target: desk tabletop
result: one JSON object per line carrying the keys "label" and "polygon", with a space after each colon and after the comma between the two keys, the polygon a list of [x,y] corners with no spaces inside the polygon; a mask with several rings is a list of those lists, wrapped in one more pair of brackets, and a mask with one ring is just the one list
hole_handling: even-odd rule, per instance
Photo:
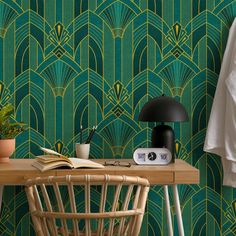
{"label": "desk tabletop", "polygon": [[[35,159],[11,159],[9,163],[0,164],[0,184],[5,185],[23,185],[28,178],[33,178],[39,176],[60,176],[69,174],[73,175],[94,174],[126,175],[133,176],[137,176],[144,177],[148,179],[151,185],[178,184],[199,184],[199,170],[182,160],[178,159],[177,158],[176,162],[165,166],[145,166],[137,165],[130,159],[125,159],[119,160],[123,162],[127,162],[131,163],[131,167],[113,166],[107,166],[103,169],[90,169],[86,168],[74,169],[56,169],[44,172],[41,172],[31,165]],[[114,161],[114,159],[90,159],[93,161],[103,164],[107,161]]]}

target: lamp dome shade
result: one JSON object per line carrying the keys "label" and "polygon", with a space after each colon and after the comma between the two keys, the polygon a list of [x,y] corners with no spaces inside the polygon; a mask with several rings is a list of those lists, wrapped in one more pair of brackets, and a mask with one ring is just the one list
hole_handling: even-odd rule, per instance
{"label": "lamp dome shade", "polygon": [[139,115],[138,121],[158,122],[176,122],[187,121],[189,120],[188,115],[183,105],[171,97],[162,95],[164,96],[157,97],[151,100],[144,105]]}

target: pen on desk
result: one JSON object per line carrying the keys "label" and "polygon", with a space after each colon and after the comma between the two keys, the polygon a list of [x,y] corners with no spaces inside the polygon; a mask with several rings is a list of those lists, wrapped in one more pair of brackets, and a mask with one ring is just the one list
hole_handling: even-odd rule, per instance
{"label": "pen on desk", "polygon": [[97,128],[97,126],[94,126],[91,132],[90,133],[90,134],[87,140],[86,141],[87,144],[91,142],[93,136]]}
{"label": "pen on desk", "polygon": [[80,144],[82,144],[82,138],[83,128],[81,124],[80,129]]}
{"label": "pen on desk", "polygon": [[88,143],[90,143],[97,128],[97,126],[95,126],[91,135],[88,141]]}
{"label": "pen on desk", "polygon": [[95,128],[95,126],[93,126],[92,129],[91,129],[87,139],[86,138],[86,142],[84,143],[88,144],[91,136],[93,132],[93,131]]}
{"label": "pen on desk", "polygon": [[91,135],[89,142],[90,143],[92,139],[95,132],[96,132],[97,127],[96,125]]}

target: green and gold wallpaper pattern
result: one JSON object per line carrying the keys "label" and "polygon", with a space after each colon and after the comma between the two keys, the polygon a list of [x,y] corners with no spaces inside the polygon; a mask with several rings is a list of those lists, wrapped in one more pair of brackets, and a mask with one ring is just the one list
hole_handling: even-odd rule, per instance
{"label": "green and gold wallpaper pattern", "polygon": [[[151,129],[155,124],[138,122],[137,117],[143,105],[151,98],[164,94],[172,96],[184,104],[190,116],[190,122],[173,124],[176,134],[176,156],[201,169],[200,185],[183,185],[179,186],[181,204],[186,235],[205,235],[209,236],[220,235],[236,235],[236,190],[222,186],[222,168],[219,157],[202,152],[206,129],[229,29],[236,14],[236,0],[49,0],[0,0],[0,106],[10,102],[14,104],[17,119],[22,120],[28,124],[27,131],[17,137],[17,149],[14,157],[32,158],[39,153],[39,146],[51,147],[64,154],[74,155],[75,143],[79,141],[79,125],[85,126],[84,139],[93,125],[98,125],[98,130],[92,142],[91,156],[95,158],[111,157],[116,158],[131,157],[135,148],[149,145]],[[5,187],[0,223],[0,235],[34,235],[28,211],[28,206],[23,187]],[[155,186],[151,189],[141,234],[141,236],[150,236],[167,235],[162,187]],[[175,235],[178,235],[176,217],[173,210],[172,215],[175,226]]]}

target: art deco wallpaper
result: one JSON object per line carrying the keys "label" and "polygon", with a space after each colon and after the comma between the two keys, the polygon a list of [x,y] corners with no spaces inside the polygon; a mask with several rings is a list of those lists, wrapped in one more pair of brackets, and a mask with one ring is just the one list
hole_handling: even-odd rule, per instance
{"label": "art deco wallpaper", "polygon": [[[205,133],[229,29],[236,13],[236,0],[71,0],[0,0],[0,106],[10,102],[14,104],[17,119],[27,123],[28,127],[26,132],[17,137],[17,149],[14,157],[32,158],[39,153],[39,146],[49,147],[66,154],[74,155],[75,143],[79,141],[79,125],[85,126],[84,139],[93,125],[98,125],[98,130],[92,142],[91,156],[95,158],[111,157],[116,158],[131,157],[136,147],[149,145],[151,129],[155,124],[138,122],[137,118],[141,108],[151,98],[164,94],[174,97],[185,105],[190,117],[189,123],[173,124],[176,134],[176,147],[177,157],[186,161],[200,169],[201,176],[200,185],[179,186],[181,204],[186,235],[205,235],[209,236],[220,235],[236,235],[236,190],[222,186],[222,169],[219,157],[205,154],[203,148]],[[0,235],[34,235],[28,211],[28,206],[23,187],[5,187],[0,223]],[[151,189],[144,221],[141,236],[167,235],[162,187],[155,186]],[[172,210],[173,223],[177,226],[176,217]],[[174,235],[178,235],[176,226]]]}

